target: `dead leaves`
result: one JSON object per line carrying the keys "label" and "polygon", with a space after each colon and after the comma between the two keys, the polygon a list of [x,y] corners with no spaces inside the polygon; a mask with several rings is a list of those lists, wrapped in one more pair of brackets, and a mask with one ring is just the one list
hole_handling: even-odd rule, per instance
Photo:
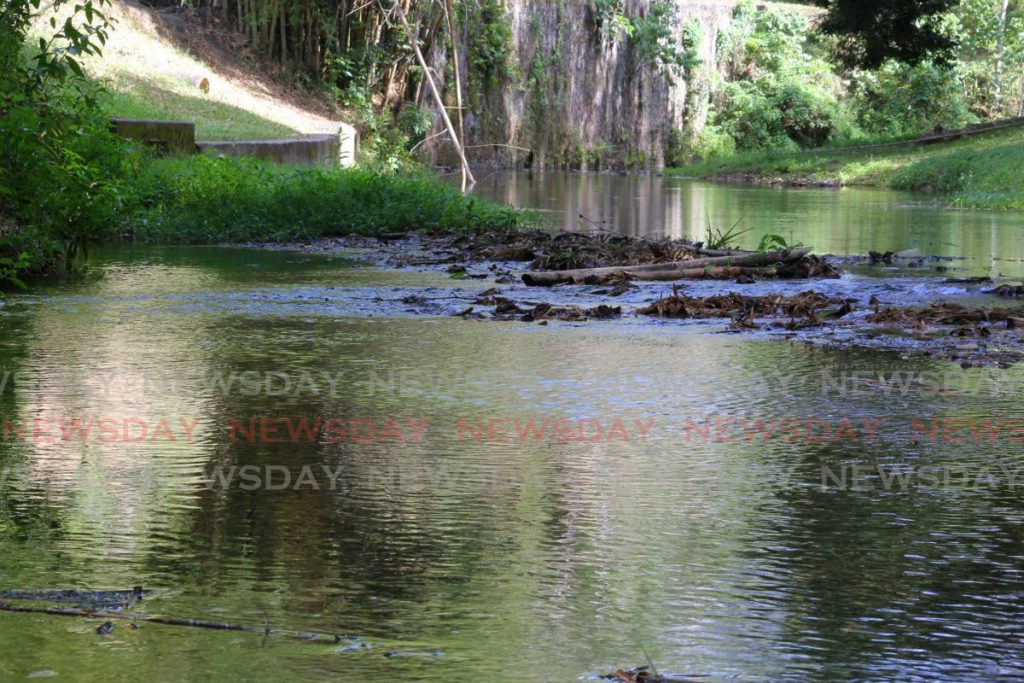
{"label": "dead leaves", "polygon": [[1003,284],[985,292],[1003,298],[1024,298],[1024,284],[1015,286],[1007,284]]}
{"label": "dead leaves", "polygon": [[[841,317],[852,311],[852,302],[809,291],[789,297],[779,294],[760,296],[747,296],[731,292],[727,294],[700,298],[680,294],[676,287],[673,294],[638,310],[637,314],[666,318],[702,318],[733,317],[733,327],[752,329],[758,328],[755,317],[789,317],[790,321],[785,325],[790,329],[799,329],[820,324],[822,315],[834,318]],[[832,311],[824,311],[831,306],[837,307]]]}

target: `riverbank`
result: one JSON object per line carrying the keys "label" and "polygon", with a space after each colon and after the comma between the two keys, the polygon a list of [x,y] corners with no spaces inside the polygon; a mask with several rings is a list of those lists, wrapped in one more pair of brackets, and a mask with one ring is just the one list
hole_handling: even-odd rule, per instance
{"label": "riverbank", "polygon": [[878,187],[930,193],[938,200],[956,207],[1001,210],[1024,210],[1024,129],[1016,128],[934,145],[919,145],[882,149],[840,148],[788,153],[770,152],[738,155],[728,159],[708,161],[686,167],[665,169],[664,174],[723,181],[738,181],[789,186],[857,186]]}

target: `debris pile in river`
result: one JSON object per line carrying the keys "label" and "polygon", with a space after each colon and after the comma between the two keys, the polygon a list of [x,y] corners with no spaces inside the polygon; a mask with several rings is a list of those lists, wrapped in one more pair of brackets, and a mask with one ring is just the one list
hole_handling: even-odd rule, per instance
{"label": "debris pile in river", "polygon": [[731,327],[735,329],[796,331],[820,328],[823,334],[807,338],[840,339],[832,335],[841,329],[846,333],[841,337],[849,343],[858,338],[869,341],[873,347],[891,344],[895,348],[908,349],[907,340],[911,340],[914,348],[934,358],[960,361],[963,366],[996,363],[1006,366],[1024,359],[1024,306],[996,308],[968,306],[947,302],[937,302],[921,307],[882,307],[874,297],[862,312],[857,312],[857,300],[831,297],[810,290],[790,297],[778,294],[760,296],[745,296],[734,292],[706,297],[689,297],[674,287],[672,294],[637,310],[638,315],[666,318],[732,318]]}
{"label": "debris pile in river", "polygon": [[[938,302],[921,309],[907,308],[896,308],[878,309],[866,318],[869,323],[896,323],[915,326],[918,330],[927,325],[956,326],[981,326],[976,329],[985,330],[984,325],[1004,323],[1008,329],[1024,328],[1024,307],[1006,308],[992,308],[970,307],[948,302]],[[989,336],[982,331],[981,336]],[[969,336],[964,333],[956,336]]]}
{"label": "debris pile in river", "polygon": [[470,260],[530,262],[530,267],[535,270],[555,270],[664,263],[708,256],[726,256],[735,252],[727,250],[706,250],[702,244],[679,239],[652,239],[612,233],[550,232],[536,231],[474,232],[444,238],[448,246],[460,250]]}
{"label": "debris pile in river", "polygon": [[609,674],[599,677],[603,680],[614,681],[620,683],[694,683],[696,679],[665,676],[659,674],[649,665],[633,667],[629,670],[619,669]]}
{"label": "debris pile in river", "polygon": [[665,318],[701,318],[732,317],[736,327],[752,329],[757,327],[754,317],[789,317],[790,321],[785,324],[788,329],[797,329],[820,324],[823,318],[839,318],[854,310],[852,301],[827,296],[810,290],[790,297],[779,294],[760,296],[747,296],[732,292],[725,294],[699,298],[680,294],[675,287],[673,294],[638,310],[637,314]]}
{"label": "debris pile in river", "polygon": [[1024,284],[1020,285],[1002,284],[985,292],[996,296],[1006,298],[1024,298]]}

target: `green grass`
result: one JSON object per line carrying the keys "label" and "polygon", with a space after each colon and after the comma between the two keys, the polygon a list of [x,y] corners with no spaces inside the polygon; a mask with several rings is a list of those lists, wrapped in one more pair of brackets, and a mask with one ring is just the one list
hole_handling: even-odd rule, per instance
{"label": "green grass", "polygon": [[[101,56],[82,56],[81,61],[88,76],[105,87],[104,110],[111,117],[194,121],[198,140],[229,140],[290,137],[299,134],[336,132],[340,125],[275,93],[256,71],[235,73],[230,67],[205,62],[186,51],[180,42],[176,42],[150,11],[130,3],[117,1],[106,7],[106,12],[115,22]],[[60,25],[71,12],[76,3],[65,3],[40,13],[30,35],[30,45],[50,32],[48,20],[52,13]],[[196,76],[208,77],[210,85],[208,92],[203,92],[193,83]]]}
{"label": "green grass", "polygon": [[1024,210],[1024,128],[1016,128],[928,146],[902,146],[883,150],[829,149],[806,153],[762,153],[737,155],[728,159],[707,161],[687,167],[666,169],[665,174],[679,174],[709,179],[736,176],[792,182],[812,181],[838,183],[844,185],[887,187],[917,191],[934,192],[953,205],[976,208]]}
{"label": "green grass", "polygon": [[115,83],[107,82],[107,89],[103,101],[104,109],[111,117],[191,121],[196,123],[196,139],[201,140],[222,140],[276,138],[292,136],[298,134],[296,130],[221,101],[197,96],[188,96],[160,86],[158,80],[134,79],[123,76]]}
{"label": "green grass", "polygon": [[135,183],[135,207],[126,225],[136,239],[167,243],[217,243],[303,240],[354,233],[368,235],[400,231],[510,230],[533,223],[530,214],[461,195],[455,188],[430,175],[390,176],[359,169],[273,165],[249,159],[200,157],[157,160],[147,165]]}

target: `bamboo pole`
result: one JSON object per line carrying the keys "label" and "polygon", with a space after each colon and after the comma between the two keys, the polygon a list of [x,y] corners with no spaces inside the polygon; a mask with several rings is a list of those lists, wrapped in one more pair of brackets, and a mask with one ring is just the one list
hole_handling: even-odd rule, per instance
{"label": "bamboo pole", "polygon": [[475,185],[476,181],[471,171],[461,142],[448,115],[442,98],[428,66],[419,47],[416,34],[411,28],[400,2],[395,4],[395,9],[413,48],[417,60],[424,73],[425,78],[436,102],[446,127],[458,154],[464,172],[470,186]]}
{"label": "bamboo pole", "polygon": [[[452,0],[445,0],[443,5],[448,28],[451,47],[455,83],[458,130],[460,143],[465,147],[463,115],[463,107],[459,55],[457,45],[457,38],[453,16],[454,8]],[[464,164],[462,171],[462,188],[464,192],[467,184],[467,168]]]}

